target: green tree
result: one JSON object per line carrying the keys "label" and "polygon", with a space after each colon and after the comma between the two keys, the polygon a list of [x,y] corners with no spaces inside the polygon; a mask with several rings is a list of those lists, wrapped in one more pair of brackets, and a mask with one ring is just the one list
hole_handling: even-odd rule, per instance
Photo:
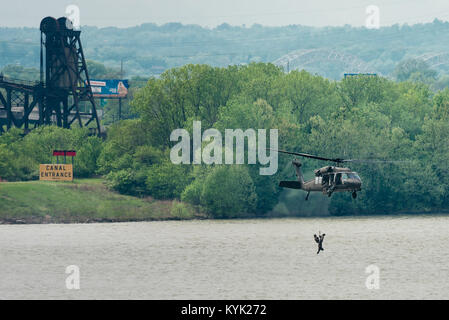
{"label": "green tree", "polygon": [[230,218],[243,217],[253,213],[256,207],[257,199],[253,182],[246,168],[242,166],[218,166],[206,177],[201,195],[201,203],[214,218]]}
{"label": "green tree", "polygon": [[182,192],[192,180],[189,173],[189,168],[182,165],[176,165],[169,162],[164,162],[166,163],[152,165],[147,171],[146,188],[146,193],[158,199],[170,199],[179,198]]}
{"label": "green tree", "polygon": [[16,173],[14,162],[14,154],[12,151],[8,150],[7,145],[3,144],[0,144],[0,178],[8,180],[15,177]]}
{"label": "green tree", "polygon": [[408,59],[400,62],[396,67],[394,73],[395,78],[399,81],[410,81],[431,82],[436,79],[437,75],[436,71],[431,69],[425,61],[417,59]]}

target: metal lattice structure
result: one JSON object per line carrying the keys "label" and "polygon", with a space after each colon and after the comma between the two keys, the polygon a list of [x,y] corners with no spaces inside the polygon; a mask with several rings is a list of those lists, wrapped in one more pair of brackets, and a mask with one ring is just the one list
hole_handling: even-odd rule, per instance
{"label": "metal lattice structure", "polygon": [[41,33],[40,82],[28,82],[0,77],[0,134],[4,129],[4,125],[8,129],[14,126],[19,128],[23,126],[28,131],[30,123],[34,126],[55,124],[60,127],[69,128],[76,121],[80,127],[88,126],[91,122],[95,123],[96,134],[100,134],[100,124],[93,95],[91,90],[88,72],[80,38],[81,31],[74,30],[70,21],[64,17],[58,19],[47,17],[41,21],[40,27]]}
{"label": "metal lattice structure", "polygon": [[9,129],[14,126],[19,128],[23,126],[28,131],[30,123],[36,125],[39,123],[39,115],[34,109],[41,109],[41,104],[44,90],[42,85],[37,82],[26,82],[21,80],[11,79],[0,77],[0,135],[4,130],[3,128],[6,124],[6,129]]}
{"label": "metal lattice structure", "polygon": [[426,53],[415,58],[418,60],[422,60],[426,62],[431,68],[435,68],[439,67],[443,65],[449,65],[449,52],[440,52],[436,53]]}
{"label": "metal lattice structure", "polygon": [[320,68],[323,63],[338,63],[341,70],[341,74],[346,73],[373,73],[375,72],[369,64],[355,56],[335,50],[322,48],[318,49],[303,49],[294,51],[287,54],[274,61],[273,63],[284,68],[284,70],[302,70],[302,69],[313,72]]}

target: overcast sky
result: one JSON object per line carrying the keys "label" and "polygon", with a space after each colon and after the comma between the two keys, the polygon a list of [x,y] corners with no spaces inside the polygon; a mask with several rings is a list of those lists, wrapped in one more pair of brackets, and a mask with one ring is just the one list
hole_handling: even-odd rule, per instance
{"label": "overcast sky", "polygon": [[380,26],[406,23],[411,24],[423,22],[430,22],[437,18],[441,20],[449,21],[449,0],[74,0],[70,1],[64,0],[0,0],[8,3],[2,3],[0,13],[0,26],[19,27],[23,26],[38,27],[41,19],[46,16],[63,17],[67,5],[76,4],[80,10],[80,24],[84,25],[128,27],[150,22],[161,24],[169,22],[180,22],[186,24],[197,24],[209,27],[213,27],[225,22],[234,25],[243,25],[250,26],[256,22],[263,25],[278,26],[293,24],[297,24],[313,26],[339,26],[347,24],[358,26],[364,25],[367,18],[366,7],[370,5],[377,5],[379,9]]}

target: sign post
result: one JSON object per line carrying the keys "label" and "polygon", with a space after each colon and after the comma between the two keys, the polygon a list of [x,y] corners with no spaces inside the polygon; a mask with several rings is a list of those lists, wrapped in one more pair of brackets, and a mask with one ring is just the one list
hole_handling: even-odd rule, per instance
{"label": "sign post", "polygon": [[[57,157],[57,164],[40,164],[39,171],[39,180],[52,181],[73,181],[73,159],[76,155],[76,150],[54,150],[52,155]],[[66,164],[66,157],[71,155],[72,159],[72,164]],[[64,164],[59,164],[59,156],[64,156]]]}
{"label": "sign post", "polygon": [[[127,98],[129,89],[128,79],[90,79],[90,84],[93,94],[94,98],[107,99],[118,99],[118,120],[121,120],[122,108],[122,99]],[[123,76],[123,65],[121,68],[121,76]]]}

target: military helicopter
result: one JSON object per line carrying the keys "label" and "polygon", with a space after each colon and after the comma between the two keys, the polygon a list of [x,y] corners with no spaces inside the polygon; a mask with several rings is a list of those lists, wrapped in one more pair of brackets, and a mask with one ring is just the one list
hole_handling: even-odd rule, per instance
{"label": "military helicopter", "polygon": [[346,167],[338,167],[337,164],[355,162],[395,162],[397,161],[374,160],[347,159],[335,158],[327,158],[309,154],[270,149],[277,152],[309,158],[325,161],[334,162],[337,166],[327,166],[314,170],[315,178],[305,182],[303,176],[301,169],[302,164],[296,157],[292,162],[296,172],[297,181],[281,181],[279,184],[280,187],[295,189],[300,189],[308,192],[305,200],[308,200],[310,192],[321,192],[328,195],[330,197],[335,192],[351,192],[354,199],[357,197],[357,192],[361,191],[362,181],[356,172]]}

